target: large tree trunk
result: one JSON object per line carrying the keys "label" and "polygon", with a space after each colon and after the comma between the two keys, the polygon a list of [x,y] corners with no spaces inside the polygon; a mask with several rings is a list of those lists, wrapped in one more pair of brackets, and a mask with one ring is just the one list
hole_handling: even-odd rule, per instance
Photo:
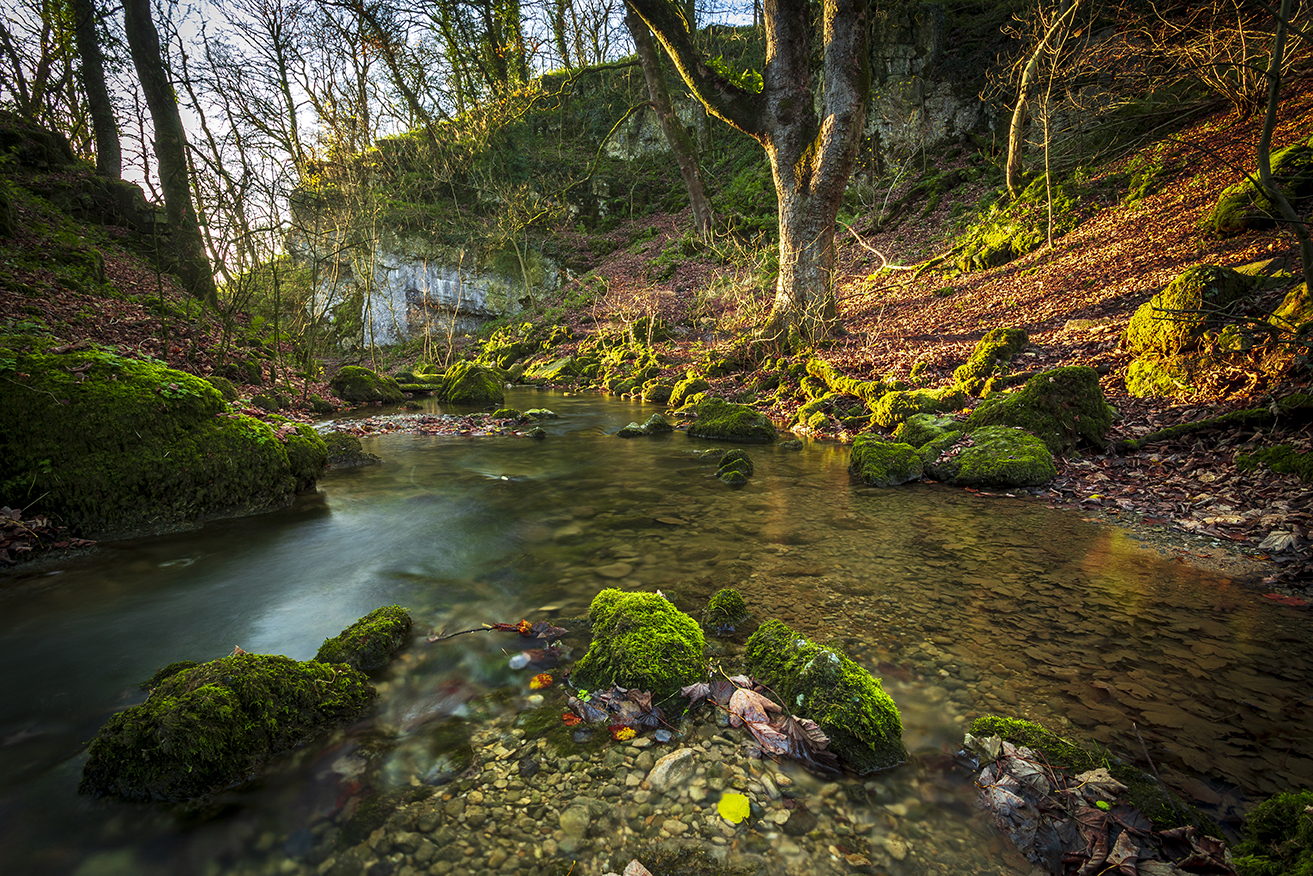
{"label": "large tree trunk", "polygon": [[674,154],[692,206],[695,228],[698,235],[704,239],[710,237],[714,220],[699,166],[696,146],[674,111],[666,84],[660,68],[660,62],[652,36],[647,26],[631,8],[627,8],[625,22],[634,41],[637,55],[645,76],[651,102],[667,141]]}
{"label": "large tree trunk", "polygon": [[115,179],[121,178],[122,162],[119,133],[105,78],[104,61],[99,42],[98,21],[94,0],[70,0],[70,9],[74,18],[75,32],[81,63],[81,80],[87,95],[88,109],[91,116],[95,144],[97,169],[101,175]]}
{"label": "large tree trunk", "polygon": [[123,0],[125,29],[134,63],[153,121],[158,170],[174,247],[177,253],[177,272],[189,294],[217,308],[218,303],[212,270],[207,257],[190,190],[186,140],[172,84],[166,74],[157,30],[151,18],[150,0]]}

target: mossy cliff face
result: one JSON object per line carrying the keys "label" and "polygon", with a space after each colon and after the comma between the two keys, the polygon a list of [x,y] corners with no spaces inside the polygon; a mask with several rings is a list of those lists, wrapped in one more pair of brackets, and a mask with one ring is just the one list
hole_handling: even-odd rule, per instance
{"label": "mossy cliff face", "polygon": [[326,730],[358,718],[369,709],[376,695],[363,674],[347,666],[295,661],[285,656],[240,654],[177,671],[162,680],[145,702],[112,716],[91,744],[78,792],[141,802],[159,801],[178,802],[198,798],[244,781],[270,756],[303,743]]}
{"label": "mossy cliff face", "polygon": [[1040,373],[1029,379],[1022,389],[1014,393],[990,396],[973,411],[967,422],[967,429],[973,431],[985,426],[1001,425],[1018,427],[1038,437],[1054,455],[1072,450],[1081,440],[1101,449],[1112,420],[1112,408],[1105,402],[1096,371],[1086,366],[1067,366]]}
{"label": "mossy cliff face", "polygon": [[923,463],[917,449],[908,444],[887,441],[878,435],[862,434],[855,437],[850,455],[849,473],[867,486],[890,487],[918,480],[923,476]]}
{"label": "mossy cliff face", "polygon": [[702,679],[707,668],[703,655],[705,640],[697,621],[679,610],[663,596],[652,593],[625,593],[617,589],[605,589],[594,598],[589,613],[593,631],[593,640],[586,654],[575,666],[572,677],[577,686],[588,689],[617,685],[651,692],[658,703],[677,695],[681,687]]}
{"label": "mossy cliff face", "polygon": [[371,370],[357,366],[345,366],[334,375],[330,382],[335,393],[345,401],[354,404],[361,404],[377,402],[391,404],[405,401],[405,395],[394,378],[379,375]]}
{"label": "mossy cliff face", "polygon": [[288,502],[297,488],[310,485],[322,471],[327,449],[312,429],[296,429],[284,443],[268,424],[229,412],[218,391],[209,382],[154,362],[124,358],[87,344],[59,346],[49,339],[0,337],[0,494],[7,505],[35,504],[82,534],[111,534],[168,526],[218,513],[259,509]]}
{"label": "mossy cliff face", "polygon": [[408,643],[413,626],[412,618],[404,608],[394,605],[377,609],[344,630],[337,636],[324,641],[313,660],[321,663],[344,664],[363,672],[371,672],[387,666],[394,654]]}
{"label": "mossy cliff face", "polygon": [[900,715],[892,699],[883,690],[878,680],[844,655],[808,641],[777,619],[764,624],[747,640],[745,654],[749,673],[778,693],[791,713],[814,720],[831,739],[831,747],[850,769],[862,774],[893,767],[906,760]]}
{"label": "mossy cliff face", "polygon": [[719,398],[710,398],[698,403],[695,408],[698,418],[688,429],[688,436],[745,443],[769,443],[776,440],[777,434],[775,427],[767,417],[744,405],[731,403]]}

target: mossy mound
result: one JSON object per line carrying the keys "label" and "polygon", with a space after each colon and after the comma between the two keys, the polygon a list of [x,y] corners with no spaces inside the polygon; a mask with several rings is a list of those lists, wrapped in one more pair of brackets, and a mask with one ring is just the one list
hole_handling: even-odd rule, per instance
{"label": "mossy mound", "polygon": [[377,402],[390,404],[403,402],[406,397],[395,379],[377,374],[369,369],[358,366],[345,366],[338,371],[330,381],[330,385],[339,397],[352,404],[361,404]]}
{"label": "mossy mound", "polygon": [[568,355],[531,364],[523,373],[524,379],[550,382],[579,375],[579,365],[575,357]]}
{"label": "mossy mound", "polygon": [[1269,319],[1269,323],[1280,330],[1292,332],[1313,322],[1313,296],[1307,283],[1303,283],[1290,290]]}
{"label": "mossy mound", "polygon": [[232,382],[222,376],[216,375],[210,375],[206,379],[220,394],[225,401],[235,401],[240,396]]}
{"label": "mossy mound", "polygon": [[923,463],[917,449],[908,444],[886,441],[880,435],[862,434],[855,438],[850,454],[849,473],[866,485],[878,487],[891,487],[918,480],[923,476]]}
{"label": "mossy mound", "polygon": [[[1231,236],[1250,230],[1273,227],[1283,221],[1278,208],[1266,195],[1255,179],[1247,178],[1223,191],[1214,209],[1203,223],[1205,231],[1220,236]],[[1303,142],[1299,142],[1273,153],[1270,157],[1273,179],[1293,205],[1313,196],[1313,139]]]}
{"label": "mossy mound", "polygon": [[1017,427],[989,426],[980,428],[939,449],[934,459],[926,461],[926,473],[940,481],[959,486],[983,488],[1003,488],[1038,486],[1056,477],[1057,471],[1053,457],[1044,441]]}
{"label": "mossy mound", "polygon": [[334,432],[323,436],[328,455],[328,467],[333,468],[346,468],[380,463],[378,455],[364,452],[359,437],[346,433]]}
{"label": "mossy mound", "polygon": [[105,534],[148,529],[232,511],[254,510],[287,503],[296,489],[314,481],[322,471],[322,442],[298,432],[286,445],[266,423],[229,412],[218,391],[207,381],[154,362],[123,358],[89,343],[58,346],[51,338],[0,337],[0,493],[8,504],[28,505],[56,516],[80,534]]}
{"label": "mossy mound", "polygon": [[1045,175],[1039,174],[1014,201],[1005,195],[998,202],[980,213],[955,250],[955,265],[963,272],[986,269],[1005,264],[1038,248],[1048,241],[1050,215],[1052,219],[1052,233],[1055,238],[1065,234],[1077,227],[1082,219],[1081,190],[1075,182],[1057,181],[1047,187]]}
{"label": "mossy mound", "polygon": [[896,766],[906,760],[900,715],[893,701],[875,678],[843,654],[810,642],[777,619],[764,624],[746,641],[745,654],[749,674],[775,691],[793,714],[814,720],[831,740],[830,747],[855,773],[864,774]]}
{"label": "mossy mound", "polygon": [[1243,840],[1232,848],[1235,870],[1242,876],[1313,876],[1313,790],[1302,790],[1275,795],[1251,811],[1245,823]]}
{"label": "mossy mound", "polygon": [[674,426],[659,413],[654,413],[643,423],[643,428],[647,434],[667,434],[674,431]]}
{"label": "mossy mound", "polygon": [[653,378],[642,385],[641,398],[645,403],[658,404],[668,404],[673,394],[673,387],[670,383],[659,378]]}
{"label": "mossy mound", "polygon": [[324,641],[313,660],[321,663],[344,664],[363,672],[371,672],[387,666],[394,654],[409,642],[413,622],[407,611],[399,606],[394,605],[376,609],[344,630],[337,636]]}
{"label": "mossy mound", "polygon": [[291,473],[295,479],[297,491],[307,490],[314,484],[327,467],[329,454],[326,443],[313,427],[305,424],[296,424],[294,433],[287,435],[285,442],[285,448]]}
{"label": "mossy mound", "polygon": [[710,383],[703,378],[698,376],[691,376],[680,381],[674,385],[668,398],[669,407],[677,408],[682,407],[692,396],[710,390]]}
{"label": "mossy mound", "polygon": [[441,400],[453,403],[474,405],[495,404],[501,405],[504,400],[503,382],[501,376],[485,366],[471,360],[459,360],[450,367],[440,381],[440,387],[434,395]]}
{"label": "mossy mound", "polygon": [[729,472],[738,472],[745,478],[750,477],[754,474],[755,468],[753,461],[746,451],[739,449],[733,449],[720,456],[717,467],[716,476],[722,478]]}
{"label": "mossy mound", "polygon": [[1112,409],[1105,401],[1095,370],[1086,366],[1067,366],[1040,373],[1029,379],[1020,391],[1003,395],[991,395],[974,410],[968,419],[966,429],[972,431],[987,426],[1002,425],[1019,427],[1041,439],[1054,455],[1073,450],[1080,440],[1100,449],[1105,446],[1105,437],[1112,424]]}
{"label": "mossy mound", "polygon": [[1112,776],[1128,787],[1127,798],[1133,806],[1152,820],[1155,830],[1164,830],[1192,823],[1208,833],[1215,833],[1216,827],[1199,813],[1170,795],[1157,781],[1134,766],[1104,752],[1083,747],[1032,722],[993,715],[977,718],[966,731],[978,738],[996,736],[1015,745],[1027,747],[1039,753],[1048,765],[1075,775],[1094,769],[1106,768]]}
{"label": "mossy mound", "polygon": [[952,432],[960,432],[964,426],[952,417],[923,413],[912,415],[902,422],[893,432],[894,440],[920,449],[930,442],[941,438]]}
{"label": "mossy mound", "polygon": [[980,395],[992,377],[1004,373],[1008,364],[1025,348],[1029,339],[1025,331],[1019,328],[1000,328],[989,331],[975,346],[967,362],[954,371],[954,378],[964,391],[973,395]]}
{"label": "mossy mound", "polygon": [[1306,483],[1313,482],[1313,452],[1299,452],[1289,445],[1278,445],[1260,449],[1251,453],[1241,453],[1237,455],[1235,462],[1237,468],[1243,471],[1253,471],[1261,465],[1267,465],[1273,472],[1296,475],[1302,481]]}
{"label": "mossy mound", "polygon": [[810,359],[805,366],[806,374],[822,383],[830,392],[854,396],[861,399],[869,406],[874,406],[879,399],[893,387],[879,380],[865,381],[842,374],[830,364],[820,359]]}
{"label": "mossy mound", "polygon": [[714,593],[707,603],[702,616],[702,624],[704,628],[718,632],[731,632],[746,620],[749,614],[745,600],[739,592],[732,588],[724,588]]}
{"label": "mossy mound", "polygon": [[575,664],[572,677],[576,685],[588,689],[602,688],[614,685],[651,692],[658,703],[678,695],[680,688],[703,678],[706,668],[703,653],[705,640],[696,620],[679,610],[663,596],[653,593],[626,593],[616,589],[605,589],[594,598],[589,613],[594,637],[584,657]]}
{"label": "mossy mound", "polygon": [[110,717],[91,744],[78,792],[141,802],[157,801],[178,802],[198,798],[244,781],[270,756],[302,744],[329,729],[356,719],[367,711],[377,695],[363,674],[349,668],[273,655],[239,654],[178,671],[161,681],[145,702]]}
{"label": "mossy mound", "polygon": [[1177,355],[1194,345],[1208,328],[1218,325],[1222,315],[1252,292],[1255,278],[1231,269],[1208,265],[1197,265],[1188,269],[1136,310],[1128,324],[1125,335],[1126,346],[1136,355],[1163,358]]}
{"label": "mossy mound", "polygon": [[776,429],[768,418],[747,406],[728,402],[723,399],[714,397],[700,402],[694,407],[698,418],[688,429],[688,436],[745,443],[770,443],[777,439]]}
{"label": "mossy mound", "polygon": [[892,391],[882,395],[872,407],[874,419],[881,427],[888,429],[894,428],[913,415],[929,413],[940,413],[957,410],[966,404],[966,394],[956,387],[940,391],[908,390]]}

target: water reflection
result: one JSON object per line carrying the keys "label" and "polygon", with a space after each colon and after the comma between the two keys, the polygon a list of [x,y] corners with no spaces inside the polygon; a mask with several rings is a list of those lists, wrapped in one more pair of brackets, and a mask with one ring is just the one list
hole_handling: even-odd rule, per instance
{"label": "water reflection", "polygon": [[[163,872],[188,873],[270,853],[261,843],[305,843],[303,831],[329,815],[359,760],[343,738],[286,757],[278,777],[230,798],[233,814],[181,830],[169,814],[76,798],[80,746],[111,711],[141,699],[135,684],[174,659],[210,659],[240,647],[308,659],[324,639],[379,604],[407,604],[423,632],[533,616],[544,605],[557,617],[582,613],[599,587],[661,589],[690,611],[720,586],[738,586],[760,618],[780,617],[815,638],[835,637],[860,661],[882,674],[903,711],[909,747],[924,753],[955,745],[968,718],[991,711],[1027,716],[1135,756],[1142,737],[1167,781],[1224,816],[1246,796],[1313,782],[1313,685],[1309,672],[1310,638],[1295,611],[1266,603],[1220,579],[1154,558],[1117,533],[1028,502],[925,486],[880,491],[849,486],[842,447],[751,448],[757,473],[741,491],[724,488],[698,453],[714,444],[676,435],[622,441],[611,433],[651,410],[617,401],[516,391],[508,404],[557,410],[546,441],[388,436],[365,441],[384,464],[330,475],[316,496],[287,511],[211,524],[196,532],[118,543],[49,575],[12,578],[0,595],[0,871],[30,873],[152,871],[139,846],[149,842]],[[498,641],[475,635],[456,652],[416,647],[387,682],[378,722],[402,731],[469,710],[482,694],[515,680]],[[981,827],[962,789],[929,793],[934,781],[922,761],[889,774],[890,795],[940,800],[916,816],[949,836]],[[400,784],[442,768],[442,755],[421,748],[394,762],[388,781]]]}

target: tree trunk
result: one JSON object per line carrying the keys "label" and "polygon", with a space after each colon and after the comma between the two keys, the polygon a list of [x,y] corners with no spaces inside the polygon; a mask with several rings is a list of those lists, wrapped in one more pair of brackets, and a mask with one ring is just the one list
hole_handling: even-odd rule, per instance
{"label": "tree trunk", "polygon": [[1313,290],[1313,243],[1307,226],[1272,176],[1270,157],[1271,140],[1275,126],[1282,80],[1282,67],[1292,4],[1291,0],[1283,0],[1278,12],[1269,68],[1267,74],[1269,82],[1269,94],[1264,122],[1257,152],[1257,159],[1260,181],[1263,190],[1290,226],[1298,241],[1304,283]]}
{"label": "tree trunk", "polygon": [[70,9],[74,18],[75,34],[81,61],[81,80],[87,95],[88,110],[91,116],[95,145],[97,170],[101,175],[115,179],[121,178],[122,160],[118,128],[106,83],[103,56],[99,45],[98,20],[94,0],[70,0]]}
{"label": "tree trunk", "polygon": [[624,20],[634,41],[637,55],[645,77],[652,106],[657,115],[665,137],[674,154],[692,206],[696,233],[705,240],[711,236],[714,218],[703,181],[698,161],[696,146],[674,111],[662,72],[654,41],[647,26],[632,9],[628,9]]}
{"label": "tree trunk", "polygon": [[1057,17],[1042,38],[1024,67],[1018,88],[1018,95],[1009,129],[1009,146],[1006,167],[1006,183],[1010,195],[1014,200],[1020,195],[1020,181],[1024,149],[1024,133],[1030,92],[1034,85],[1041,59],[1047,49],[1049,42],[1079,5],[1081,0],[1064,0]]}
{"label": "tree trunk", "polygon": [[217,309],[218,303],[212,270],[207,257],[190,191],[186,141],[173,87],[166,73],[157,30],[151,18],[150,0],[125,0],[123,5],[125,28],[133,60],[153,122],[159,176],[178,264],[177,271],[188,293]]}

